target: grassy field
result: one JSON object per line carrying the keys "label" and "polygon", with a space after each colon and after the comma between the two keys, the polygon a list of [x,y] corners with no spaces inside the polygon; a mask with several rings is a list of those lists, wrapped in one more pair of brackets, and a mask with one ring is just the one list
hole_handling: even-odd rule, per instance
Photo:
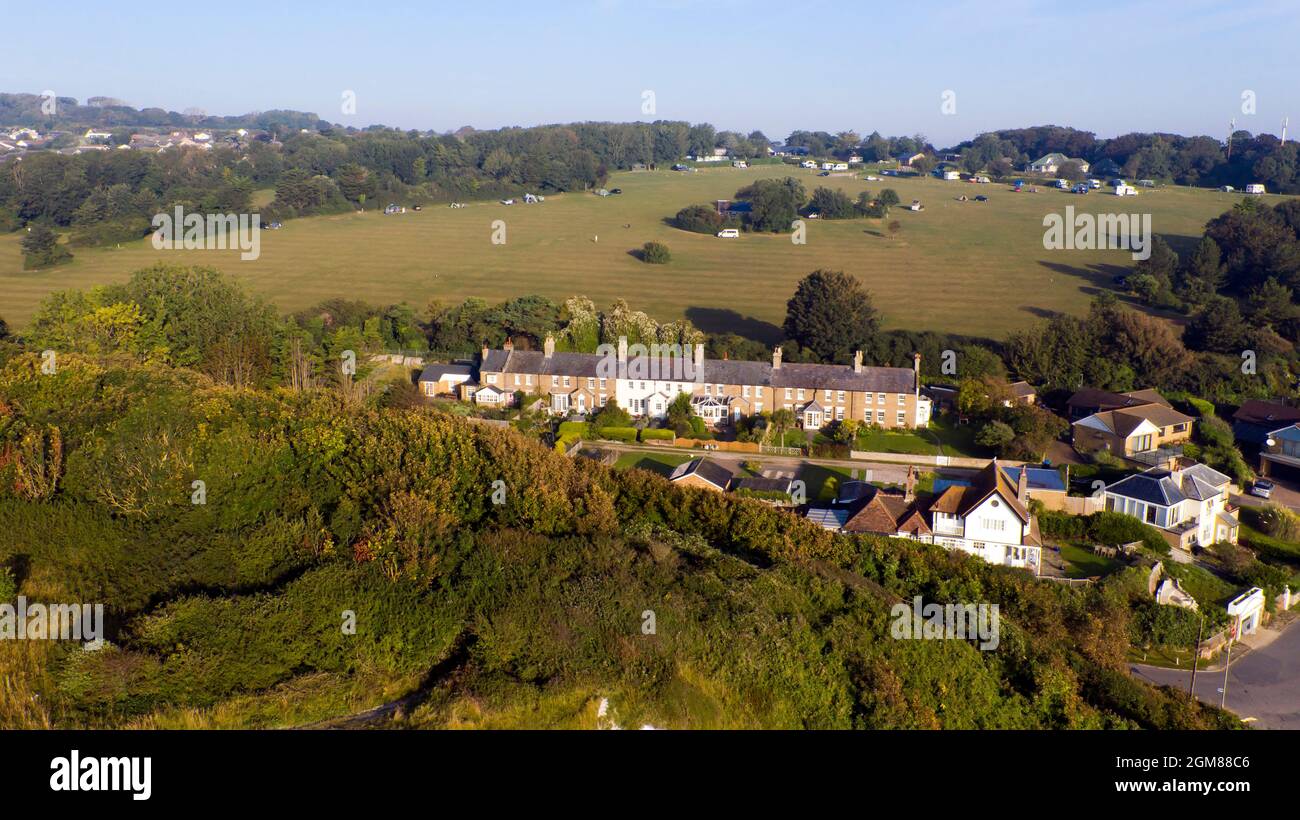
{"label": "grassy field", "polygon": [[[885,327],[941,330],[1000,338],[1050,312],[1082,312],[1095,291],[1132,263],[1124,251],[1049,251],[1042,248],[1043,216],[1071,205],[1082,212],[1151,212],[1154,231],[1185,251],[1207,221],[1237,202],[1237,195],[1171,186],[1123,199],[1098,191],[1084,198],[1040,186],[1040,194],[1012,193],[1006,185],[889,178],[870,183],[858,176],[820,178],[812,170],[761,165],[747,170],[724,168],[685,173],[663,171],[617,173],[608,185],[626,193],[603,198],[590,194],[555,195],[538,205],[474,203],[463,209],[436,207],[389,217],[372,212],[293,220],[283,230],[262,232],[260,259],[240,262],[237,251],[155,251],[146,239],[117,248],[77,250],[72,263],[45,271],[23,272],[18,233],[0,238],[0,313],[14,328],[23,328],[46,292],[67,287],[85,288],[125,279],[131,271],[158,260],[211,264],[237,276],[286,311],[307,307],[333,296],[379,303],[406,301],[421,308],[434,299],[449,303],[471,295],[496,300],[535,292],[557,300],[583,293],[603,307],[619,297],[665,321],[685,315],[706,331],[732,330],[767,342],[777,333],[796,280],[818,267],[842,269],[862,278],[883,313]],[[900,234],[891,240],[878,220],[808,221],[806,245],[794,245],[788,236],[748,235],[730,240],[678,231],[664,222],[683,206],[725,198],[758,177],[801,177],[810,193],[818,185],[841,188],[854,198],[859,191],[893,187],[905,203],[919,198],[926,207],[921,213],[896,208],[889,218],[901,222]],[[674,258],[668,265],[647,266],[628,253],[650,239],[667,243]],[[492,244],[492,221],[506,221],[507,243]],[[960,194],[990,196],[989,203],[955,201]]]}

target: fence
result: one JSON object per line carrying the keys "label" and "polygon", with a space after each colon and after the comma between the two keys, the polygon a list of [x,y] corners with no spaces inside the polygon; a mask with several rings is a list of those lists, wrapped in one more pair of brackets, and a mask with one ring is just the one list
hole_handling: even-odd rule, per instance
{"label": "fence", "polygon": [[[890,463],[928,465],[941,467],[982,468],[989,464],[989,459],[949,456],[937,456],[917,454],[902,454],[851,450],[850,455],[851,459]],[[1004,466],[1020,466],[1024,462],[1004,460],[998,462]]]}
{"label": "fence", "polygon": [[750,453],[760,453],[760,445],[750,442],[703,440],[686,438],[677,438],[671,444],[676,447],[693,448],[702,448],[706,447],[722,451]]}

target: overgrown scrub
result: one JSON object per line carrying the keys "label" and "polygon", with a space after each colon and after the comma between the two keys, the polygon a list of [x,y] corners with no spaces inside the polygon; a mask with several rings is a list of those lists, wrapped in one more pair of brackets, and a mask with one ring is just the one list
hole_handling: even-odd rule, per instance
{"label": "overgrown scrub", "polygon": [[[47,642],[27,662],[20,695],[0,701],[5,725],[268,725],[286,697],[299,720],[375,705],[403,686],[420,694],[410,725],[464,725],[470,703],[482,725],[519,725],[538,703],[563,704],[578,725],[588,703],[605,696],[628,725],[859,728],[1205,727],[1229,725],[1225,715],[1135,682],[1121,671],[1132,617],[1126,598],[1111,588],[1064,589],[936,547],[877,538],[840,536],[758,501],[676,486],[643,470],[618,471],[558,454],[508,429],[489,428],[426,409],[387,409],[328,388],[291,392],[230,386],[189,370],[119,357],[68,354],[53,377],[40,374],[38,355],[22,352],[0,369],[0,563],[12,569],[17,592],[34,599],[105,603],[111,644],[99,653]],[[998,602],[1004,630],[998,651],[981,653],[972,642],[890,640],[891,606],[917,594],[929,601]],[[58,429],[62,462],[47,460],[49,489],[33,495],[23,477],[36,455],[21,443],[32,429]],[[374,682],[370,700],[357,694],[360,681]],[[194,481],[205,482],[202,504],[193,497]]]}

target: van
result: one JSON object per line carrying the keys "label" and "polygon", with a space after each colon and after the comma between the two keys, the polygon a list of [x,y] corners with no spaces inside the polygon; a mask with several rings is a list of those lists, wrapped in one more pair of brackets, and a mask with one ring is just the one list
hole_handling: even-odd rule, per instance
{"label": "van", "polygon": [[740,234],[738,229],[734,228],[729,228],[719,231],[716,235],[718,238],[738,238]]}

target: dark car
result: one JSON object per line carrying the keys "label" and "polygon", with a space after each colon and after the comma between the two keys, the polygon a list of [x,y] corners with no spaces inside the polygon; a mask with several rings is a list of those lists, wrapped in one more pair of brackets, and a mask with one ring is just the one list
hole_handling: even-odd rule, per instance
{"label": "dark car", "polygon": [[614,188],[609,191],[610,194],[621,194],[622,192],[621,188]]}
{"label": "dark car", "polygon": [[818,175],[822,177],[826,177],[830,176],[830,171],[823,171]]}
{"label": "dark car", "polygon": [[977,195],[974,199],[974,201],[979,202],[988,202],[988,197],[984,195]]}

